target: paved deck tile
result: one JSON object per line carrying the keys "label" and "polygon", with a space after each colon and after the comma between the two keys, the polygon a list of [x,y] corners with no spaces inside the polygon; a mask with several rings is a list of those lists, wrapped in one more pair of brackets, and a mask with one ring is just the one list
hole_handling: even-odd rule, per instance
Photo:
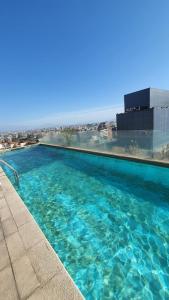
{"label": "paved deck tile", "polygon": [[19,299],[16,287],[14,278],[11,267],[10,266],[4,269],[4,270],[0,272],[0,300],[19,300]]}
{"label": "paved deck tile", "polygon": [[6,175],[2,172],[0,172],[0,177],[2,177]]}
{"label": "paved deck tile", "polygon": [[32,222],[29,222],[20,227],[19,228],[19,233],[23,241],[25,248],[28,249],[44,238],[44,237],[42,233],[34,221],[30,221]]}
{"label": "paved deck tile", "polygon": [[25,210],[22,210],[18,213],[14,215],[14,218],[17,225],[19,227],[25,224],[26,223],[31,221],[32,219],[30,214],[27,209],[23,209]]}
{"label": "paved deck tile", "polygon": [[13,218],[11,217],[7,219],[5,219],[2,223],[2,225],[5,237],[7,237],[13,233],[17,231],[17,227],[15,223]]}
{"label": "paved deck tile", "polygon": [[1,223],[0,224],[0,243],[4,238],[3,231]]}
{"label": "paved deck tile", "polygon": [[6,201],[7,200],[3,199],[5,198],[0,196],[0,209],[6,207],[7,206]]}
{"label": "paved deck tile", "polygon": [[6,246],[6,245],[5,241],[1,241],[0,244],[0,270],[1,270],[10,264],[8,253]]}
{"label": "paved deck tile", "polygon": [[4,207],[0,209],[0,216],[1,222],[11,217],[11,215],[10,211],[8,207]]}
{"label": "paved deck tile", "polygon": [[17,204],[15,205],[16,204],[12,205],[11,204],[10,209],[12,213],[13,217],[15,217],[15,215],[16,215],[25,209],[26,208],[22,205]]}
{"label": "paved deck tile", "polygon": [[61,273],[63,269],[63,266],[51,247],[47,241],[43,240],[32,248],[30,250],[28,253],[30,259],[33,267],[38,277],[39,281],[43,284],[47,282],[50,279],[56,274]]}
{"label": "paved deck tile", "polygon": [[[1,185],[3,188],[3,192],[11,191],[9,192],[11,192],[15,190],[14,188],[7,177],[7,176],[1,176],[0,181],[1,181]],[[3,174],[5,175],[5,173]]]}
{"label": "paved deck tile", "polygon": [[30,262],[29,258],[25,255],[18,260],[13,263],[13,268],[15,276],[17,286],[21,299],[23,299],[29,296],[40,284],[37,278],[35,271],[34,271]]}
{"label": "paved deck tile", "polygon": [[7,245],[7,246],[12,263],[13,262],[17,259],[21,257],[25,254],[25,249],[22,241],[20,236],[18,232],[15,232],[15,233],[11,235],[6,239]]}
{"label": "paved deck tile", "polygon": [[55,300],[80,300],[84,299],[82,297],[74,287],[74,285],[69,277],[70,276],[60,275],[62,276],[56,275],[43,287],[42,288],[38,288],[28,299],[29,300]]}

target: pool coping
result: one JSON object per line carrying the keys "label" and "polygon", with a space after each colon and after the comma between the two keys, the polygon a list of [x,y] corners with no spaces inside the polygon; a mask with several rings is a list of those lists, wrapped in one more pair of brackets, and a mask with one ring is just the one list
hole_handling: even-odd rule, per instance
{"label": "pool coping", "polygon": [[30,148],[31,147],[36,146],[40,143],[35,143],[37,144],[32,144],[19,147],[14,148],[10,148],[0,149],[0,154],[3,153],[1,154],[13,151],[22,150],[26,148]]}
{"label": "pool coping", "polygon": [[119,159],[123,160],[127,160],[136,162],[141,163],[158,166],[169,168],[169,161],[156,160],[154,159],[152,160],[147,158],[143,158],[137,157],[130,155],[116,154],[104,151],[99,151],[90,149],[73,147],[69,146],[60,145],[56,144],[44,143],[40,142],[38,145],[53,147],[69,150],[76,151],[84,153],[96,155]]}
{"label": "pool coping", "polygon": [[55,299],[60,300],[82,300],[84,298],[80,291],[67,271],[56,253],[36,222],[34,218],[15,189],[3,170],[0,166],[0,250],[0,299],[13,299],[28,300],[46,299],[51,300]]}

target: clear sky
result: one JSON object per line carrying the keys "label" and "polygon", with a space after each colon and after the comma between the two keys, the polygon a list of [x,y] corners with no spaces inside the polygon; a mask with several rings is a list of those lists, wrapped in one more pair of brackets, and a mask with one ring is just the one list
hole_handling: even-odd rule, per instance
{"label": "clear sky", "polygon": [[115,112],[123,111],[123,94],[151,86],[169,89],[169,0],[163,0],[23,0],[0,0],[0,129],[27,126],[31,127],[57,125],[61,123],[70,123],[101,120],[114,118]]}

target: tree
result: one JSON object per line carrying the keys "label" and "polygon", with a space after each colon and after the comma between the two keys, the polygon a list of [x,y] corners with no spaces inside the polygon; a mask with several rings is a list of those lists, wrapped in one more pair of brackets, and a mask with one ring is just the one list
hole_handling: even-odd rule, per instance
{"label": "tree", "polygon": [[67,127],[68,128],[64,128],[61,132],[61,133],[63,136],[66,142],[66,146],[70,146],[71,145],[72,137],[72,136],[76,134],[76,129]]}

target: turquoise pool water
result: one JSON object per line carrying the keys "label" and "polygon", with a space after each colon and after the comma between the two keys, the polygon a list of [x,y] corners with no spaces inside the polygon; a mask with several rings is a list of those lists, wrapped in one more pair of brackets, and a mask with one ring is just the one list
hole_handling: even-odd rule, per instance
{"label": "turquoise pool water", "polygon": [[[150,300],[169,299],[169,169],[110,158],[43,146],[37,146],[28,149],[10,152],[4,155],[4,159],[17,169],[20,175],[20,187],[16,187],[20,195],[31,212],[84,296],[88,300],[94,299],[103,300],[107,299],[127,300],[131,299]],[[14,185],[13,176],[6,170]]]}

